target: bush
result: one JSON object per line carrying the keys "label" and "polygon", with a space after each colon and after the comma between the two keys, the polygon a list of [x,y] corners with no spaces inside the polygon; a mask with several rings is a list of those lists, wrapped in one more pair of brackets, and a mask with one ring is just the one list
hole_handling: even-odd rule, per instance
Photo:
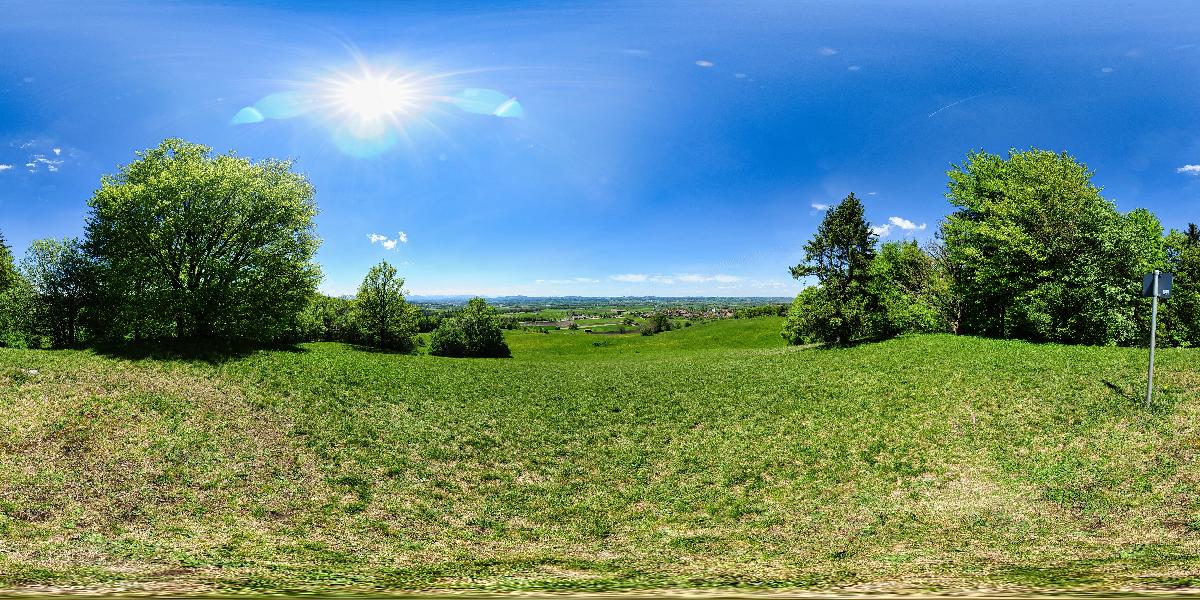
{"label": "bush", "polygon": [[734,318],[741,319],[745,319],[766,316],[786,316],[789,305],[783,304],[770,304],[740,308],[735,311]]}
{"label": "bush", "polygon": [[874,309],[868,320],[869,334],[877,338],[886,338],[908,333],[928,333],[949,331],[950,326],[939,309],[936,292],[940,288],[939,273],[933,257],[919,247],[915,241],[889,242],[882,245],[871,264],[869,287]]}
{"label": "bush", "polygon": [[816,285],[804,289],[798,294],[789,309],[782,335],[790,344],[795,345],[814,343],[823,340],[817,332],[821,330],[821,325],[832,318],[831,308],[823,299],[822,289]]}
{"label": "bush", "polygon": [[641,327],[641,334],[649,336],[662,332],[671,330],[673,326],[667,315],[661,311],[652,315],[645,320]]}
{"label": "bush", "polygon": [[503,358],[511,356],[511,352],[504,340],[499,318],[495,309],[487,304],[485,300],[477,297],[470,300],[463,311],[452,317],[445,318],[433,333],[430,340],[430,350],[433,355],[451,357],[480,357]]}

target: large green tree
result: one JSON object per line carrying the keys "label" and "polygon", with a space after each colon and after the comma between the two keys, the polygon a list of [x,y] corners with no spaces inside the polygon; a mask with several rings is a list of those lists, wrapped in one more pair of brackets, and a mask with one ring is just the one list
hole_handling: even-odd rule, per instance
{"label": "large green tree", "polygon": [[0,232],[0,346],[12,346],[23,347],[29,345],[32,331],[33,301],[33,290],[18,270],[12,253],[2,232]]}
{"label": "large green tree", "polygon": [[92,258],[85,253],[79,240],[72,238],[62,240],[46,239],[36,240],[29,246],[21,263],[21,270],[32,289],[32,315],[35,332],[48,337],[53,345],[59,347],[73,346],[82,340],[85,310],[94,304],[94,292],[96,288],[96,265]]}
{"label": "large green tree", "polygon": [[1091,181],[1092,172],[1070,155],[1038,150],[1010,151],[1007,157],[981,152],[969,153],[964,163],[949,170],[948,198],[957,210],[946,218],[941,229],[947,260],[953,264],[955,293],[961,297],[960,332],[993,336],[1092,344],[1135,343],[1142,335],[1137,297],[1140,274],[1164,262],[1161,226],[1146,210],[1122,215]]}
{"label": "large green tree", "polygon": [[852,192],[838,204],[828,210],[814,237],[805,246],[805,262],[790,268],[791,275],[797,279],[811,276],[817,278],[817,290],[798,297],[792,308],[789,326],[785,328],[784,336],[794,343],[816,340],[832,343],[845,343],[864,336],[871,299],[869,287],[870,267],[875,255],[875,236],[864,216],[864,206]]}
{"label": "large green tree", "polygon": [[15,282],[19,276],[17,271],[13,255],[5,237],[2,231],[0,231],[0,294]]}
{"label": "large green tree", "polygon": [[110,310],[105,322],[117,325],[109,333],[115,337],[174,336],[178,338],[271,339],[285,334],[314,291],[321,274],[312,259],[318,245],[312,220],[317,213],[311,185],[303,175],[293,172],[291,162],[272,159],[255,162],[233,154],[213,155],[209,147],[169,138],[157,147],[138,153],[138,159],[120,168],[118,175],[104,177],[89,203],[91,210],[87,223],[88,249],[101,261],[104,304]]}
{"label": "large green tree", "polygon": [[1161,340],[1167,343],[1191,346],[1200,346],[1200,229],[1194,224],[1190,224],[1185,231],[1173,231],[1165,238],[1168,252],[1168,270],[1174,273],[1174,280],[1171,298],[1160,304],[1162,329],[1160,330]]}
{"label": "large green tree", "polygon": [[405,300],[403,291],[404,279],[397,276],[397,270],[385,260],[371,268],[360,285],[353,303],[353,318],[359,337],[364,344],[377,348],[404,351],[410,351],[415,347],[416,324],[421,312]]}

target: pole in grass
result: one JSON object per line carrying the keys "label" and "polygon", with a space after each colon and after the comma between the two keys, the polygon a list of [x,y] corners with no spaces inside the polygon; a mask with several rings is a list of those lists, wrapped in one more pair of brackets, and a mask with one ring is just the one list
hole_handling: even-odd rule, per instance
{"label": "pole in grass", "polygon": [[1156,340],[1158,298],[1169,299],[1173,277],[1173,273],[1164,273],[1156,270],[1144,276],[1143,281],[1142,297],[1152,297],[1152,316],[1149,347],[1150,351],[1147,389],[1145,403],[1147,410],[1150,406],[1153,390],[1154,361]]}

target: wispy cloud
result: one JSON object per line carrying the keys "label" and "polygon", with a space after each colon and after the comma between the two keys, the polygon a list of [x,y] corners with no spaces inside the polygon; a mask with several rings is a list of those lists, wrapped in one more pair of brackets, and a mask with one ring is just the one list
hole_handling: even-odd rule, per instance
{"label": "wispy cloud", "polygon": [[371,244],[380,244],[385,250],[394,250],[398,244],[407,243],[408,238],[405,232],[401,231],[396,238],[393,239],[381,234],[375,233],[367,234]]}
{"label": "wispy cloud", "polygon": [[852,72],[856,72],[861,70],[861,66],[859,65],[848,65],[847,70]]}
{"label": "wispy cloud", "polygon": [[535,283],[544,284],[574,284],[595,283],[599,283],[600,280],[586,277],[573,277],[575,278],[559,279],[537,279]]}
{"label": "wispy cloud", "polygon": [[897,216],[889,217],[889,222],[894,226],[907,231],[914,231],[925,230],[927,226],[925,223],[918,225],[912,221]]}
{"label": "wispy cloud", "polygon": [[10,142],[9,147],[28,152],[28,157],[23,165],[29,173],[49,172],[51,173],[59,171],[67,162],[69,158],[78,158],[79,154],[77,150],[66,148],[51,138],[43,137],[34,139],[22,139]]}
{"label": "wispy cloud", "polygon": [[931,118],[940,113],[948,109],[958,105],[987,95],[992,93],[992,91],[988,91],[979,94],[961,99],[941,107],[929,114],[927,118]]}
{"label": "wispy cloud", "polygon": [[830,207],[828,204],[815,202],[811,204],[812,208],[817,211],[827,211]]}
{"label": "wispy cloud", "polygon": [[817,49],[817,53],[821,55],[827,57],[837,55],[839,51],[836,49],[831,47],[825,46]]}
{"label": "wispy cloud", "polygon": [[695,63],[698,66],[704,68],[709,68],[714,66],[713,62],[706,60],[696,60]]}
{"label": "wispy cloud", "polygon": [[1186,164],[1176,169],[1177,173],[1190,175],[1195,176],[1200,176],[1200,164]]}
{"label": "wispy cloud", "polygon": [[676,277],[679,281],[693,283],[708,282],[731,283],[741,281],[741,277],[723,274],[703,275],[705,274],[681,274]]}
{"label": "wispy cloud", "polygon": [[61,159],[51,159],[42,154],[34,154],[25,165],[30,173],[34,173],[38,171],[43,167],[49,172],[57,172],[65,161]]}
{"label": "wispy cloud", "polygon": [[743,278],[725,274],[708,274],[686,273],[672,275],[652,274],[642,274],[626,274],[610,275],[609,279],[616,281],[634,283],[641,283],[645,282],[672,285],[679,283],[707,283],[711,282],[724,283],[742,282]]}

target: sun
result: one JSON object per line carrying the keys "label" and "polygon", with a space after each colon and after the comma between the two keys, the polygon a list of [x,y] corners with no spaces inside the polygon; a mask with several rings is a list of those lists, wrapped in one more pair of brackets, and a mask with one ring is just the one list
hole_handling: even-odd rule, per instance
{"label": "sun", "polygon": [[365,70],[358,76],[344,76],[330,82],[329,96],[337,111],[345,116],[354,118],[364,125],[387,120],[396,121],[402,117],[416,112],[422,104],[421,94],[412,82],[403,77],[389,74],[375,74]]}

